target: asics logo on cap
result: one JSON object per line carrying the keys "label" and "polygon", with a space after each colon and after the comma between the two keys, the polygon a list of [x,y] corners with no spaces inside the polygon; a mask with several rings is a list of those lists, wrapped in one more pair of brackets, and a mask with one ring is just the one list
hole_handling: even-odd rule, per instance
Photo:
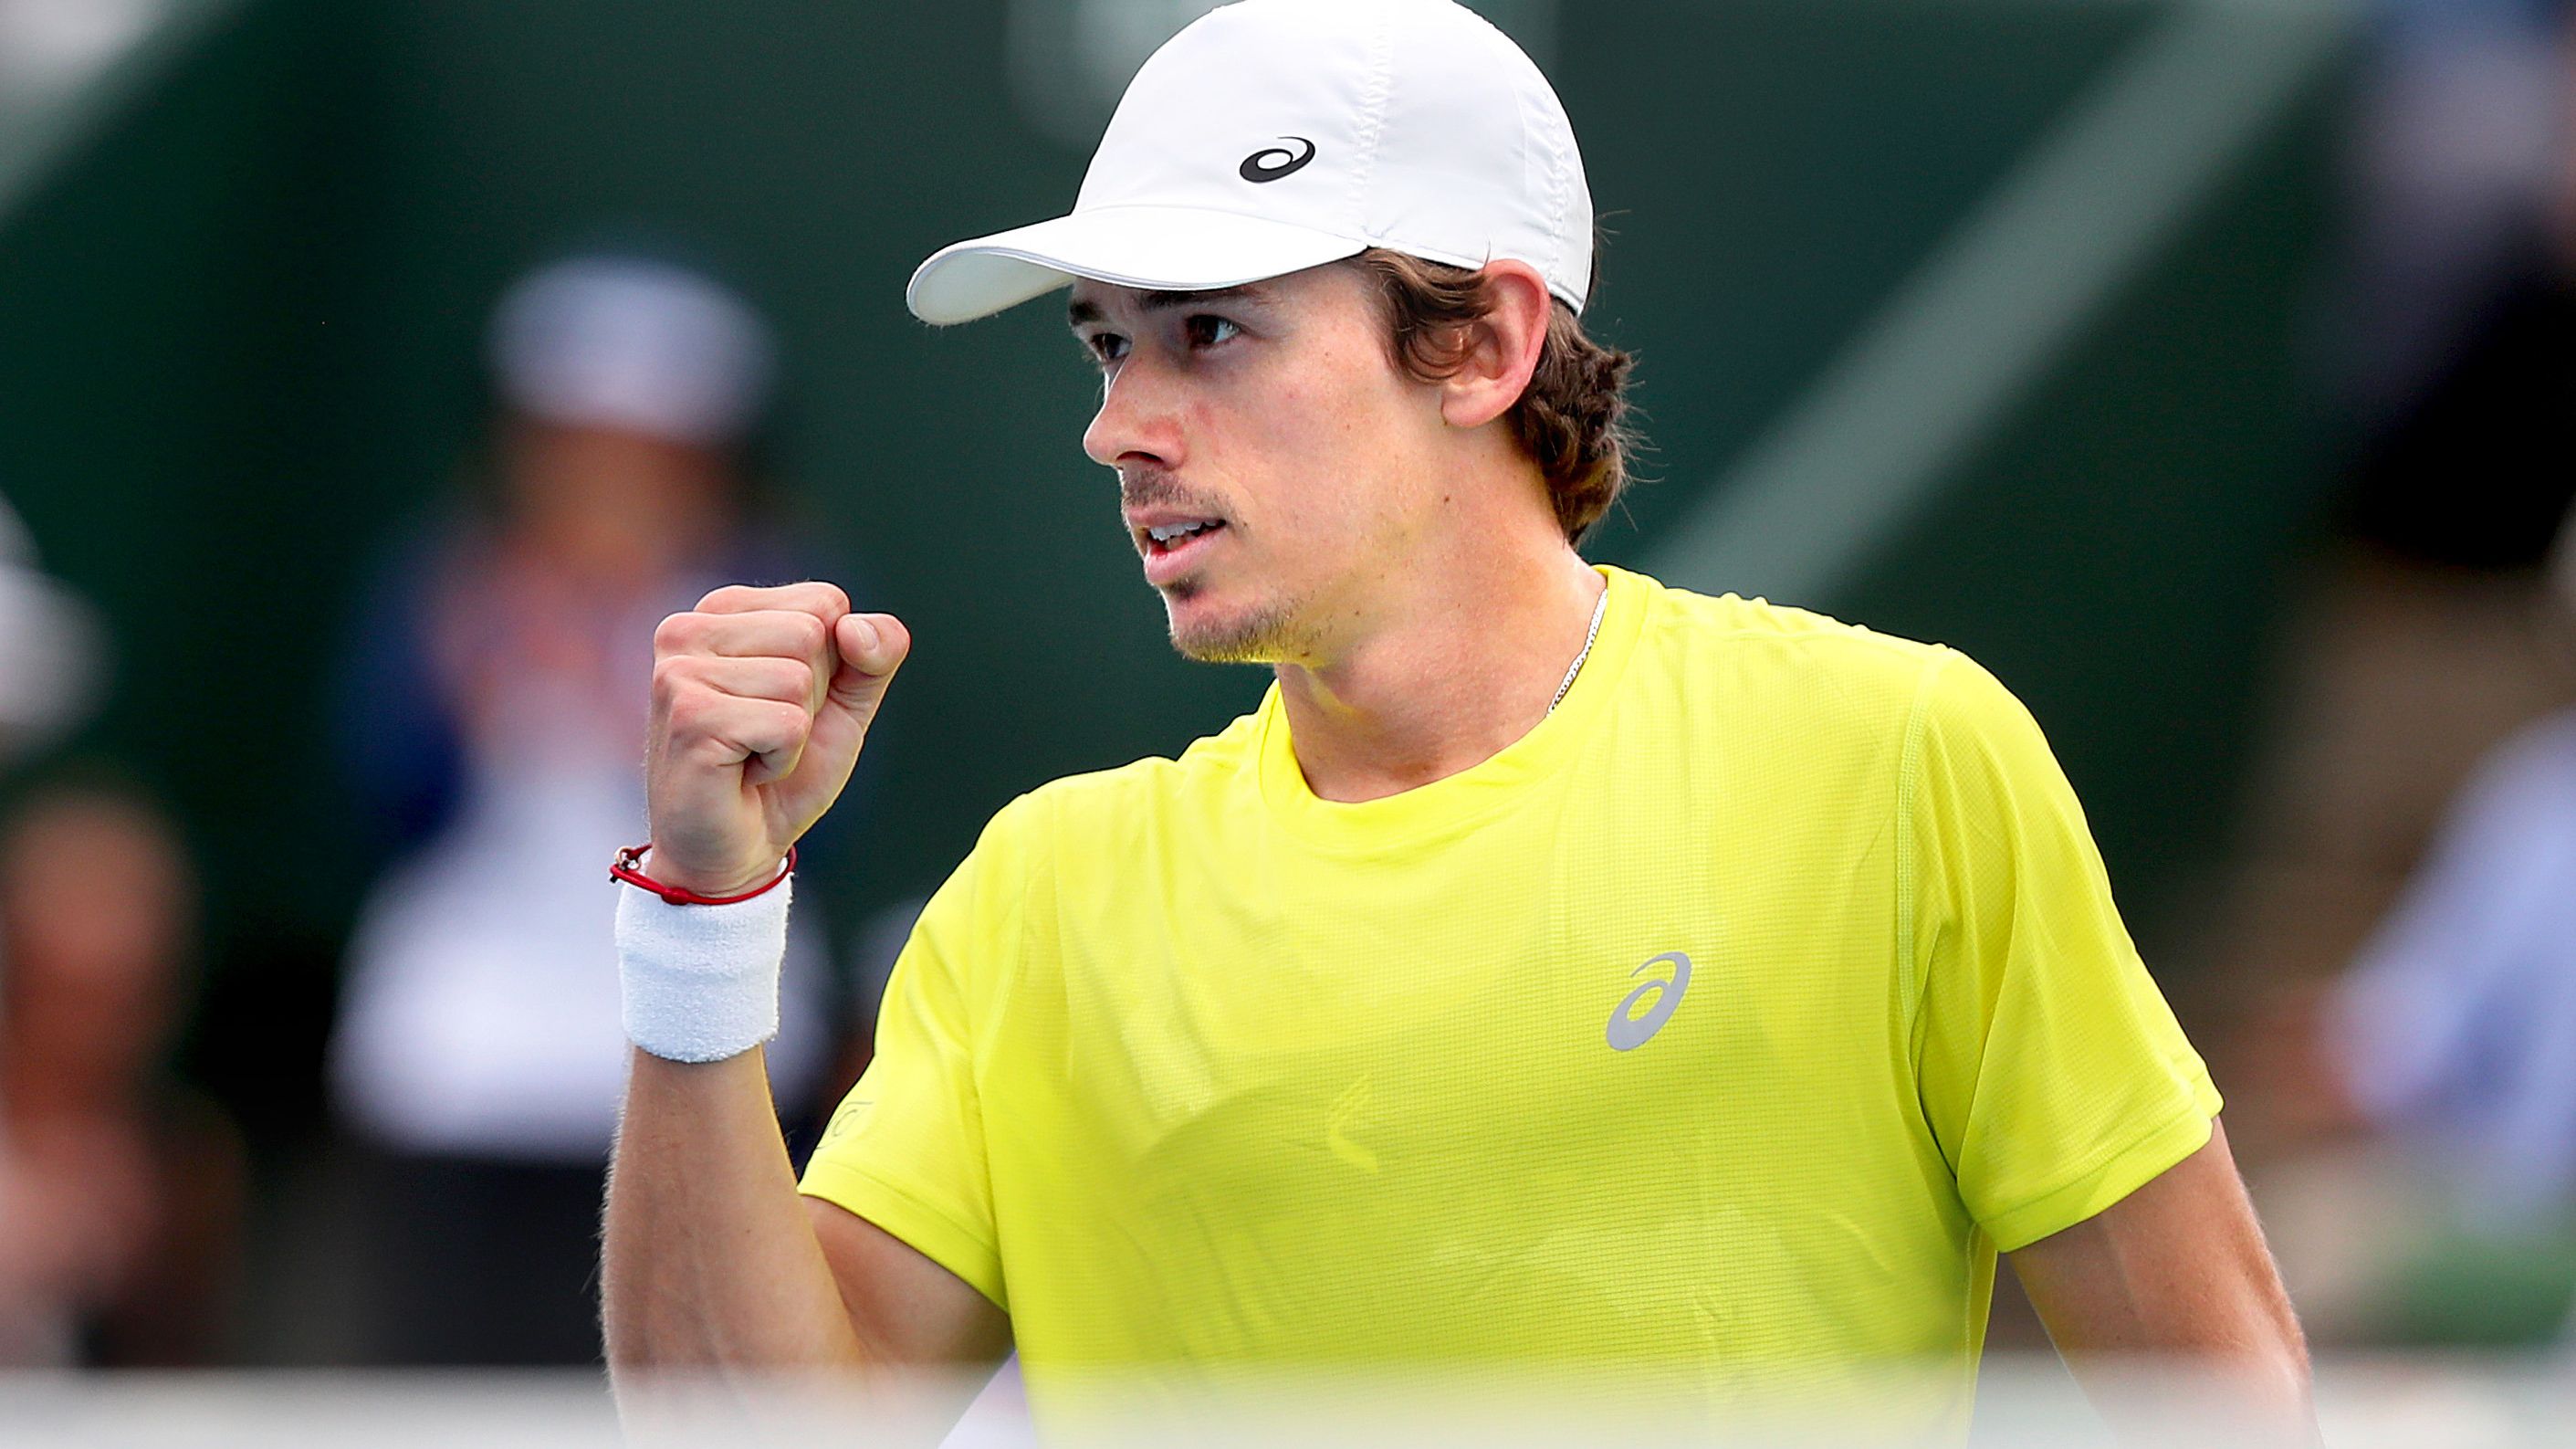
{"label": "asics logo on cap", "polygon": [[1283,146],[1263,149],[1244,159],[1239,168],[1239,174],[1246,181],[1258,184],[1278,180],[1303,168],[1315,157],[1316,149],[1312,141],[1302,137],[1282,136],[1280,140],[1301,143],[1305,149],[1300,153]]}

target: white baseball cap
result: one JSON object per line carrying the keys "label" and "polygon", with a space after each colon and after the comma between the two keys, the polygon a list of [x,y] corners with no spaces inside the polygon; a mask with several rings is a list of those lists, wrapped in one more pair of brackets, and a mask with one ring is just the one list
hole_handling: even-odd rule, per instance
{"label": "white baseball cap", "polygon": [[1470,269],[1506,257],[1536,266],[1555,295],[1580,312],[1591,280],[1593,213],[1580,155],[1563,107],[1537,66],[1500,30],[1451,0],[1243,0],[1203,15],[1152,54],[1130,84],[1100,142],[1070,215],[950,245],[921,264],[906,295],[913,314],[936,325],[963,322],[1014,306],[1082,277],[1148,290],[1208,290],[1268,279],[1380,247]]}

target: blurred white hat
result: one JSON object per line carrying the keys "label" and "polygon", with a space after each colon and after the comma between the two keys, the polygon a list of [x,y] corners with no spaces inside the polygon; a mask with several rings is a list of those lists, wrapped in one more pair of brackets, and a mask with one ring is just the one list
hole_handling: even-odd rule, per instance
{"label": "blurred white hat", "polygon": [[767,404],[775,369],[774,344],[767,326],[739,297],[709,278],[677,265],[635,257],[596,254],[553,264],[519,281],[504,297],[491,327],[490,357],[503,397],[514,409],[554,423],[624,429],[697,445],[735,440],[749,430]]}
{"label": "blurred white hat", "polygon": [[1032,299],[1079,276],[1149,290],[1206,290],[1266,279],[1381,247],[1469,269],[1506,257],[1535,265],[1554,294],[1579,312],[1591,281],[1593,212],[1580,156],[1563,107],[1537,66],[1498,28],[1450,0],[1244,0],[1196,19],[1144,62],[1108,124],[1070,215],[950,245],[927,260],[913,276],[906,299],[917,317],[939,324],[967,321]]}
{"label": "blurred white hat", "polygon": [[96,700],[104,672],[105,634],[89,604],[35,568],[31,544],[16,515],[0,502],[0,759],[24,753],[58,736],[85,717]]}

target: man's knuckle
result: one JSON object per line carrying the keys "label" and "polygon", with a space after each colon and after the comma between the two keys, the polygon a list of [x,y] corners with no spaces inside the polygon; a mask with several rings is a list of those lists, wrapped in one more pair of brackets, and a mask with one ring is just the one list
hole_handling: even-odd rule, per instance
{"label": "man's knuckle", "polygon": [[684,653],[666,655],[656,660],[652,673],[651,684],[656,698],[674,700],[691,686],[699,682],[698,656]]}
{"label": "man's knuckle", "polygon": [[653,641],[657,654],[681,653],[693,649],[703,633],[703,618],[694,612],[683,612],[666,616],[655,629]]}
{"label": "man's knuckle", "polygon": [[829,639],[831,626],[815,612],[799,610],[788,616],[788,629],[792,638],[792,647],[797,654],[809,656],[819,651]]}
{"label": "man's knuckle", "polygon": [[771,682],[779,699],[791,701],[802,701],[814,685],[816,672],[810,663],[802,659],[776,661],[771,673]]}
{"label": "man's knuckle", "polygon": [[683,686],[675,686],[662,695],[662,711],[668,736],[675,741],[688,742],[706,734],[705,723],[706,701],[701,693]]}
{"label": "man's knuckle", "polygon": [[678,751],[679,756],[688,763],[701,767],[714,767],[731,763],[737,754],[736,749],[721,738],[711,734],[699,734],[689,739]]}
{"label": "man's knuckle", "polygon": [[812,718],[801,706],[780,702],[768,702],[763,723],[766,733],[781,749],[801,745],[811,729]]}

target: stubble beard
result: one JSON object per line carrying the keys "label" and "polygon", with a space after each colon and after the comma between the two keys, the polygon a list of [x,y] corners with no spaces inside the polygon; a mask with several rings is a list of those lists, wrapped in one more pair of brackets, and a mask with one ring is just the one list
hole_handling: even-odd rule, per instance
{"label": "stubble beard", "polygon": [[[1206,593],[1205,584],[1194,574],[1163,587],[1172,646],[1184,657],[1199,662],[1230,664],[1272,664],[1301,655],[1313,632],[1298,623],[1298,600],[1287,599],[1258,604],[1234,617],[1182,622],[1183,608]],[[1227,511],[1205,496],[1180,484],[1169,471],[1155,466],[1120,469],[1120,488],[1122,509],[1164,504],[1229,519],[1229,528],[1240,528]]]}
{"label": "stubble beard", "polygon": [[1288,602],[1266,604],[1231,617],[1183,622],[1182,607],[1205,591],[1195,579],[1183,579],[1165,589],[1170,621],[1170,640],[1176,651],[1189,660],[1206,663],[1271,665],[1301,655],[1308,631],[1299,626],[1295,605]]}

